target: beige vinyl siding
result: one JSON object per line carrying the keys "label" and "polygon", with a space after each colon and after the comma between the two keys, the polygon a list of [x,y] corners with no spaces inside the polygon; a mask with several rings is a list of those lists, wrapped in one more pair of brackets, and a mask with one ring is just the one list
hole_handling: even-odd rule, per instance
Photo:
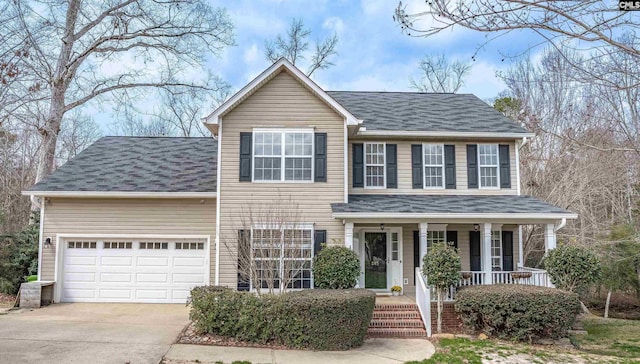
{"label": "beige vinyl siding", "polygon": [[[332,218],[331,203],[344,201],[344,119],[330,108],[286,71],[282,71],[236,107],[224,117],[221,123],[221,172],[218,183],[220,193],[220,284],[235,287],[237,280],[237,262],[235,242],[237,238],[237,231],[242,228],[241,218],[251,206],[260,209],[278,199],[289,199],[300,206],[301,213],[300,222],[313,223],[315,229],[327,230],[327,243],[344,243],[344,229],[341,222]],[[239,182],[239,138],[241,132],[250,132],[256,128],[314,128],[315,132],[327,132],[327,182]]]}
{"label": "beige vinyl siding", "polygon": [[[51,198],[46,204],[43,231],[43,239],[50,237],[52,241],[52,247],[42,251],[42,267],[41,272],[43,280],[54,280],[56,245],[56,234],[124,234],[139,235],[143,234],[164,235],[208,235],[213,246],[215,240],[216,206],[216,199],[107,199],[85,198]],[[215,264],[215,250],[212,246],[210,260],[211,264],[210,281],[214,282]]]}
{"label": "beige vinyl siding", "polygon": [[[446,141],[392,140],[376,140],[390,144],[397,144],[398,182],[398,188],[390,189],[383,189],[353,188],[352,161],[353,143],[362,143],[370,141],[368,140],[350,140],[348,149],[349,155],[349,194],[464,194],[487,195],[494,195],[517,194],[517,182],[515,148],[515,142],[505,143],[504,141],[498,142],[490,142],[496,144],[509,144],[511,181],[511,189],[468,189],[466,144],[478,144],[478,141]],[[456,189],[413,189],[412,181],[411,148],[411,144],[420,144],[424,142],[455,145],[456,165]]]}

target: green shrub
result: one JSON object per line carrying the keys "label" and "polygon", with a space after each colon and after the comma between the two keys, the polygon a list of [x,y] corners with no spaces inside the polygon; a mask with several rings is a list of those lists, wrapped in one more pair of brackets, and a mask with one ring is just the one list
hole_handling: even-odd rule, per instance
{"label": "green shrub", "polygon": [[529,340],[546,337],[557,338],[566,335],[567,330],[571,328],[580,309],[580,304],[576,294],[552,288],[520,285],[488,285],[470,287],[460,290],[456,298],[455,308],[466,328],[476,331],[481,331],[491,336],[502,338],[520,340]]}
{"label": "green shrub", "polygon": [[585,247],[574,245],[561,245],[547,253],[543,261],[545,268],[548,272],[552,282],[558,288],[582,294],[589,285],[599,281],[602,276],[602,270],[598,259],[594,253]]}
{"label": "green shrub", "polygon": [[375,301],[375,294],[370,291],[358,289],[342,290],[309,290],[290,292],[278,295],[258,295],[248,292],[239,292],[226,288],[210,286],[195,287],[191,292],[190,302],[191,306],[190,318],[198,332],[215,334],[255,343],[274,343],[293,348],[306,348],[314,350],[345,350],[362,345],[371,319]]}
{"label": "green shrub", "polygon": [[357,254],[353,251],[345,247],[334,246],[322,249],[315,257],[313,263],[313,269],[314,283],[316,287],[326,289],[347,289],[355,287],[360,274],[360,263]]}
{"label": "green shrub", "polygon": [[15,294],[19,291],[20,284],[26,281],[26,277],[37,273],[38,255],[39,223],[38,214],[32,224],[27,226],[24,230],[14,234],[0,234],[0,293],[11,294]]}

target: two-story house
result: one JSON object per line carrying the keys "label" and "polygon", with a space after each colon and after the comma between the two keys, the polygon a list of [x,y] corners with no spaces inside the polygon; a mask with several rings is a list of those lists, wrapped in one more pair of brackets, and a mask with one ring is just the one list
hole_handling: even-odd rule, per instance
{"label": "two-story house", "polygon": [[[528,284],[549,285],[544,271],[523,267],[522,224],[544,224],[546,249],[554,249],[557,230],[577,215],[520,193],[519,149],[533,135],[472,95],[401,92],[325,91],[287,61],[279,60],[203,120],[216,138],[165,138],[107,137],[101,139],[26,192],[41,206],[41,223],[39,280],[55,282],[54,302],[184,302],[194,285],[215,284],[244,289],[259,289],[239,278],[237,245],[248,228],[251,245],[273,243],[274,237],[295,239],[302,248],[295,254],[274,258],[302,260],[304,268],[290,288],[312,288],[311,262],[321,243],[342,244],[358,253],[362,267],[358,286],[388,293],[393,285],[401,286],[407,296],[413,294],[420,283],[416,268],[433,242],[452,242],[460,252],[464,272],[462,284],[512,283],[514,271],[528,271]],[[276,199],[288,199],[301,208],[300,221],[274,234],[271,226],[240,226],[248,206],[272,203]]]}

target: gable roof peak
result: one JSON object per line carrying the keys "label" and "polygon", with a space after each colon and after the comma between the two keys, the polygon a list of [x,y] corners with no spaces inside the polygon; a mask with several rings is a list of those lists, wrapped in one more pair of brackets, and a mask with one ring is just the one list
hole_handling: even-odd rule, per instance
{"label": "gable roof peak", "polygon": [[303,72],[285,58],[282,57],[266,69],[210,114],[202,119],[206,127],[216,134],[220,124],[221,118],[270,80],[284,70],[285,70],[300,82],[315,95],[322,100],[335,111],[344,117],[348,125],[358,125],[362,124],[362,120],[358,119],[348,110],[334,99]]}

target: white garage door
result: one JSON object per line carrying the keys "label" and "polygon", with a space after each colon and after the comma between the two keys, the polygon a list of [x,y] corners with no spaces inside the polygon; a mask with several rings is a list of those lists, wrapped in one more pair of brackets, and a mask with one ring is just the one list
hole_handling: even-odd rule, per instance
{"label": "white garage door", "polygon": [[136,302],[159,303],[184,303],[189,295],[190,289],[195,286],[207,284],[208,273],[206,252],[208,251],[206,241],[193,239],[188,240],[120,239],[116,240],[104,239],[67,239],[64,243],[61,302]]}

